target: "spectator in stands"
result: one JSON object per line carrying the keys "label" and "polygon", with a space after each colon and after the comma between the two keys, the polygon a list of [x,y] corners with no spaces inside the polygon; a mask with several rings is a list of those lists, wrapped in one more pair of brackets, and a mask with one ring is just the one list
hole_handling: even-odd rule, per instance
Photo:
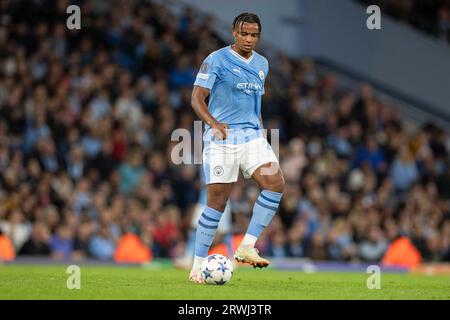
{"label": "spectator in stands", "polygon": [[56,233],[52,236],[50,245],[52,258],[56,260],[67,260],[71,259],[72,254],[73,250],[73,231],[66,225],[61,225],[56,228]]}
{"label": "spectator in stands", "polygon": [[363,261],[372,262],[380,261],[384,254],[387,248],[387,242],[384,238],[382,232],[378,226],[372,226],[369,230],[367,237],[367,239],[362,241],[359,245],[359,255]]}
{"label": "spectator in stands", "polygon": [[33,225],[33,227],[30,238],[27,241],[23,246],[19,252],[19,254],[26,255],[37,255],[48,256],[50,253],[50,232],[48,228],[43,222],[38,222]]}
{"label": "spectator in stands", "polygon": [[102,224],[99,228],[98,232],[95,233],[92,237],[89,244],[89,251],[92,256],[101,260],[111,260],[113,256],[115,249],[115,242],[112,236],[108,225]]}
{"label": "spectator in stands", "polygon": [[416,164],[408,146],[402,146],[398,152],[398,156],[397,157],[392,164],[390,174],[393,180],[395,186],[398,191],[407,191],[412,184],[417,180],[418,176],[418,172]]}
{"label": "spectator in stands", "polygon": [[126,193],[130,193],[136,185],[138,185],[144,173],[144,169],[143,164],[142,155],[140,151],[137,150],[131,153],[130,153],[128,161],[119,167],[120,179],[121,183],[120,188],[121,192]]}
{"label": "spectator in stands", "polygon": [[12,242],[16,251],[20,251],[25,243],[28,239],[30,235],[31,231],[31,225],[26,221],[22,211],[19,209],[13,209],[9,215],[8,219],[4,221],[0,221],[0,228],[4,235],[8,236]]}
{"label": "spectator in stands", "polygon": [[378,145],[374,136],[368,135],[365,141],[365,145],[358,148],[354,162],[354,167],[361,167],[366,164],[370,165],[371,169],[377,172],[384,171],[385,168],[384,157],[383,153],[381,149]]}

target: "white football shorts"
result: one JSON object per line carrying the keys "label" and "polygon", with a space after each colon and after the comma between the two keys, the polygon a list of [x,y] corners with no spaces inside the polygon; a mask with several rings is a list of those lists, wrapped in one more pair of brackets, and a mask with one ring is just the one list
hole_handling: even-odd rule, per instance
{"label": "white football shorts", "polygon": [[[279,163],[275,153],[265,137],[260,137],[247,142],[239,144],[224,144],[212,142],[205,143],[203,154],[203,165],[205,176],[205,184],[222,183],[232,183],[237,181],[240,169],[245,179],[249,179],[257,168],[265,164],[270,163]],[[267,174],[275,174],[274,168],[267,168]]]}

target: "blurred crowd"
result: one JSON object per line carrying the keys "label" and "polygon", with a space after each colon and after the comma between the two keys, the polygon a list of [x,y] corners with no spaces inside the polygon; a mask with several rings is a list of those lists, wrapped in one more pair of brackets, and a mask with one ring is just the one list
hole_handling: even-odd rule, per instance
{"label": "blurred crowd", "polygon": [[[0,9],[0,230],[11,239],[19,255],[46,255],[56,259],[83,259],[89,257],[111,261],[119,237],[128,232],[136,233],[157,257],[175,258],[183,253],[192,212],[201,188],[200,165],[174,165],[170,156],[175,143],[170,141],[173,130],[182,127],[192,132],[195,116],[190,106],[192,85],[202,60],[212,51],[227,44],[212,31],[212,17],[199,16],[190,7],[177,17],[162,5],[147,1],[79,1],[82,13],[82,30],[67,30],[66,25],[68,1],[21,1],[1,0]],[[401,120],[394,107],[379,99],[371,86],[363,83],[358,91],[342,91],[337,75],[321,74],[312,59],[291,60],[281,54],[270,60],[271,68],[263,101],[264,128],[280,130],[280,161],[286,180],[286,187],[279,212],[258,243],[262,254],[278,257],[309,257],[316,259],[379,261],[391,241],[401,235],[409,237],[427,261],[450,261],[450,183],[449,136],[441,129],[431,123],[418,128]],[[245,233],[253,206],[259,192],[254,183],[240,179],[232,189],[233,233]]]}
{"label": "blurred crowd", "polygon": [[409,24],[450,44],[450,0],[357,0],[368,6],[371,5],[376,5],[380,6],[382,13],[385,13],[399,21]]}

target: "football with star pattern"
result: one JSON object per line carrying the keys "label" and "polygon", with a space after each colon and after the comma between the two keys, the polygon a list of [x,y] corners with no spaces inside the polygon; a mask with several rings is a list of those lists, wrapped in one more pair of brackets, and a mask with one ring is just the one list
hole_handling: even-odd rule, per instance
{"label": "football with star pattern", "polygon": [[205,282],[205,283],[215,285],[222,285],[230,281],[232,277],[233,273],[233,267],[232,263],[229,259],[222,255],[218,254],[212,254],[207,257],[203,263],[201,268],[202,276]]}

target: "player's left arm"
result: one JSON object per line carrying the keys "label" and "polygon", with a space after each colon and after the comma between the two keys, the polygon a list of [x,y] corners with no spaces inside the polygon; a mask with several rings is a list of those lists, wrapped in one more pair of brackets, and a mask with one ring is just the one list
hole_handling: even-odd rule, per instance
{"label": "player's left arm", "polygon": [[[260,99],[262,104],[262,97],[265,93],[265,88],[264,90],[265,84],[265,83],[267,76],[269,72],[269,65],[267,59],[266,60],[266,67],[264,71],[265,71],[265,75],[263,81],[263,91],[262,91]],[[259,117],[261,129],[263,132],[265,138],[267,139],[267,133],[264,129],[264,125],[262,117],[262,111],[261,109],[260,112]],[[262,109],[262,105],[261,108]]]}
{"label": "player's left arm", "polygon": [[265,138],[267,139],[267,133],[264,128],[262,117],[262,114],[260,113],[259,117],[261,129]]}

